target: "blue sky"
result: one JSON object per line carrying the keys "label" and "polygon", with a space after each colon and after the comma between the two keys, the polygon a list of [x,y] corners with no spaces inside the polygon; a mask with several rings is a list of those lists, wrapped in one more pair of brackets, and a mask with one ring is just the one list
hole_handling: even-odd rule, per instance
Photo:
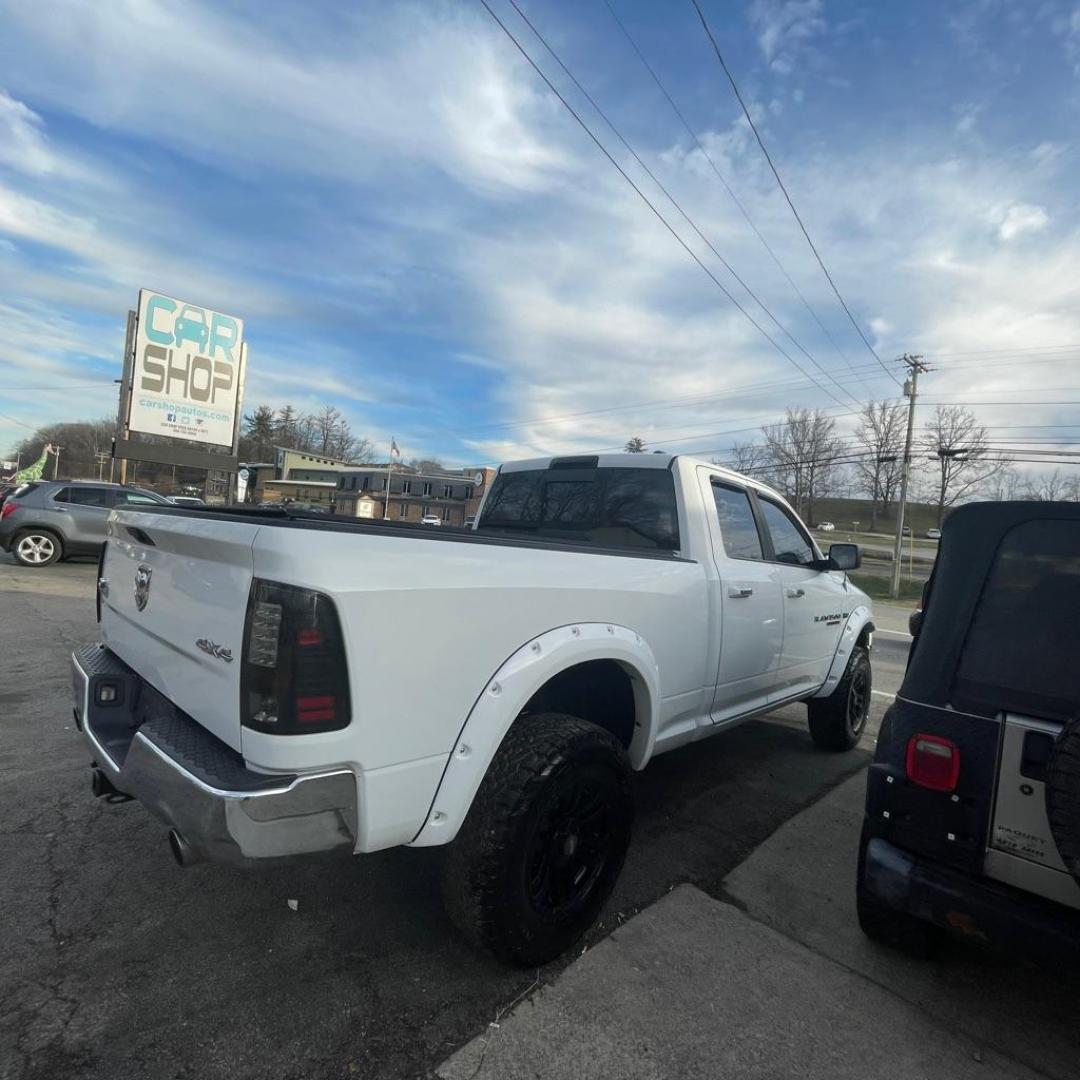
{"label": "blue sky", "polygon": [[[251,354],[247,404],[336,405],[381,447],[394,435],[406,456],[434,454],[453,464],[621,445],[633,433],[667,449],[716,455],[791,404],[846,410],[835,402],[896,394],[835,301],[777,189],[688,1],[610,0],[713,160],[814,311],[814,319],[756,238],[600,0],[519,0],[520,6],[697,225],[835,383],[789,344],[787,349],[833,397],[783,358],[717,290],[570,118],[477,1],[387,4],[0,2],[0,451],[42,423],[113,414],[125,313],[143,286],[245,317]],[[1080,7],[1073,0],[867,3],[814,0],[702,1],[711,25],[795,200],[861,327],[884,359],[916,350],[936,361],[926,401],[973,402],[997,438],[1052,430],[1026,426],[1075,423],[1080,392],[1080,241],[1077,172],[1080,123]],[[506,0],[490,3],[614,155],[727,287],[742,292],[587,105]]]}

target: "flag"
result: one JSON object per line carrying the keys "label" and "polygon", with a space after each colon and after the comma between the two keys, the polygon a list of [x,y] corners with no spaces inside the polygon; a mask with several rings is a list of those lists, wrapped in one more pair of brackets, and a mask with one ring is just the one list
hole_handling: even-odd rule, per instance
{"label": "flag", "polygon": [[392,438],[390,452],[392,457],[400,458],[400,451],[397,446],[396,441]]}

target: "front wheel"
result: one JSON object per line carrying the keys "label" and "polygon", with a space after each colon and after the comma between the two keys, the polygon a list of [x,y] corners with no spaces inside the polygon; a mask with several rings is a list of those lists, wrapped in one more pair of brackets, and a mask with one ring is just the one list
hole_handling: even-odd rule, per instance
{"label": "front wheel", "polygon": [[18,534],[11,548],[12,553],[19,564],[31,568],[39,568],[47,566],[59,560],[63,553],[62,545],[57,537],[47,530],[28,529]]}
{"label": "front wheel", "polygon": [[855,747],[867,723],[872,691],[872,673],[869,652],[864,645],[857,645],[853,651],[844,674],[834,691],[827,698],[817,698],[807,701],[810,736],[818,746],[828,750],[845,751]]}
{"label": "front wheel", "polygon": [[554,959],[580,938],[596,919],[621,870],[631,836],[633,809],[628,758],[621,744],[605,730],[569,715],[551,713],[518,720],[505,737],[482,783],[459,834],[446,851],[443,867],[443,898],[452,921],[472,941],[508,963],[533,967]]}

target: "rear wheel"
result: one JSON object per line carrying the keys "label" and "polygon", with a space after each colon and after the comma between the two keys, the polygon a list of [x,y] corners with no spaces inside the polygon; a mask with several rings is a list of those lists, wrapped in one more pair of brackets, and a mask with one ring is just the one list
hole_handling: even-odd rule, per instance
{"label": "rear wheel", "polygon": [[17,535],[11,548],[12,553],[19,564],[31,568],[41,568],[57,561],[63,556],[63,548],[59,538],[48,530],[27,529]]}
{"label": "rear wheel", "polygon": [[853,651],[844,674],[834,691],[828,697],[811,699],[807,703],[810,734],[814,742],[824,749],[846,751],[855,747],[867,723],[872,691],[872,671],[869,652],[865,646],[857,645]]}
{"label": "rear wheel", "polygon": [[552,713],[518,721],[502,742],[455,841],[447,849],[443,866],[443,895],[450,918],[471,941],[510,963],[531,967],[552,960],[578,940],[596,919],[621,870],[631,836],[633,809],[628,758],[620,743],[605,730],[572,716]]}

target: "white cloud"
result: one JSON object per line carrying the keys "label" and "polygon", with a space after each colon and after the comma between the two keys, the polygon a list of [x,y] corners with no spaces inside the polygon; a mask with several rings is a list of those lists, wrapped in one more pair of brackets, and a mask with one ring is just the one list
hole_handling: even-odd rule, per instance
{"label": "white cloud", "polygon": [[1048,224],[1049,218],[1045,210],[1040,206],[1021,203],[1017,203],[1008,207],[1001,217],[998,227],[998,234],[1001,239],[1007,242],[1027,233],[1039,232]]}
{"label": "white cloud", "polygon": [[12,98],[4,89],[0,87],[0,163],[31,174],[41,174],[51,172],[55,166],[54,158],[46,146],[41,130],[41,118],[23,103]]}
{"label": "white cloud", "polygon": [[824,17],[822,0],[753,0],[749,9],[749,17],[757,35],[760,48],[766,61],[772,70],[784,76],[791,73],[812,40],[826,32],[827,24]]}
{"label": "white cloud", "polygon": [[[482,190],[532,192],[549,185],[565,165],[558,151],[528,122],[533,114],[550,114],[550,105],[519,65],[506,64],[501,42],[475,17],[414,3],[349,11],[338,18],[321,20],[297,13],[294,26],[273,20],[241,19],[222,8],[196,5],[180,7],[133,3],[88,5],[69,0],[48,7],[3,0],[5,33],[0,40],[0,67],[10,85],[97,125],[168,143],[198,161],[235,170],[268,166],[282,172],[360,179],[394,170],[401,159],[435,169]],[[176,48],[179,41],[200,43],[197,49]]]}

